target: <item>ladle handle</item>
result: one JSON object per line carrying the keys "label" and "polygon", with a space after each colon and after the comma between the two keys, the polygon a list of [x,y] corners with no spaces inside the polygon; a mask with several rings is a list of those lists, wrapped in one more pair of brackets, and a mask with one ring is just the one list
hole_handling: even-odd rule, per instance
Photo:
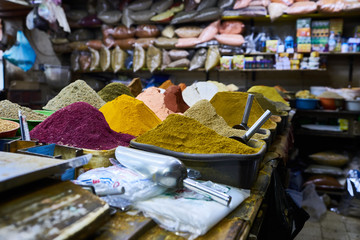
{"label": "ladle handle", "polygon": [[241,125],[246,126],[247,126],[248,121],[250,114],[251,109],[254,97],[254,95],[252,94],[248,94],[246,105],[244,111],[244,112],[242,120]]}
{"label": "ladle handle", "polygon": [[250,130],[247,130],[243,137],[246,142],[249,141],[249,140],[261,127],[270,117],[272,114],[270,110],[266,110],[264,114],[248,129]]}
{"label": "ladle handle", "polygon": [[187,178],[183,180],[183,186],[189,189],[197,192],[204,195],[210,196],[213,200],[218,202],[226,206],[229,206],[230,203],[232,198],[230,195],[226,194],[206,186],[205,185],[193,180],[189,178]]}

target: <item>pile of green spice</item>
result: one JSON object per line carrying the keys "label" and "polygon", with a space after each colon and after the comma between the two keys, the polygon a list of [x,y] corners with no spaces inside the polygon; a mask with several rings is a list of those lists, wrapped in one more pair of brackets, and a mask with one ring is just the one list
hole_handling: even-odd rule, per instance
{"label": "pile of green spice", "polygon": [[153,129],[150,130],[136,138],[136,142],[141,143],[148,144],[174,151],[179,152],[199,154],[213,154],[218,153],[241,154],[252,154],[256,153],[261,149],[257,148],[253,148],[240,142],[220,135],[213,130],[205,126],[194,119],[178,114],[170,114],[163,122]]}
{"label": "pile of green spice", "polygon": [[250,93],[252,94],[256,97],[255,98],[260,105],[263,109],[267,109],[270,110],[273,115],[281,115],[286,113],[285,111],[285,113],[279,109],[277,107],[273,102],[266,98],[260,93]]}
{"label": "pile of green spice", "polygon": [[[215,109],[209,101],[204,99],[199,101],[186,111],[185,110],[184,116],[192,118],[198,121],[202,124],[210,128],[215,131],[219,134],[226,137],[235,136],[239,136],[239,137],[243,136],[246,132],[245,130],[235,129],[230,127],[222,117],[217,114]],[[255,133],[252,138],[257,139],[265,139],[269,137],[269,135]]]}
{"label": "pile of green spice", "polygon": [[113,100],[117,97],[123,94],[125,94],[129,96],[134,97],[129,88],[125,85],[121,83],[117,82],[113,82],[113,83],[108,84],[102,89],[98,92],[98,95],[106,102],[112,101]]}
{"label": "pile of green spice", "polygon": [[43,114],[38,113],[27,107],[21,106],[8,100],[4,100],[0,101],[0,117],[2,118],[15,119],[19,119],[18,116],[18,111],[21,110],[23,115],[25,115],[27,120],[44,121],[47,117],[47,116]]}
{"label": "pile of green spice", "polygon": [[84,102],[88,103],[94,107],[98,109],[102,107],[106,103],[85,81],[81,80],[77,80],[70,84],[61,90],[58,95],[57,95],[46,104],[42,109],[52,110],[56,111],[73,103],[78,102]]}

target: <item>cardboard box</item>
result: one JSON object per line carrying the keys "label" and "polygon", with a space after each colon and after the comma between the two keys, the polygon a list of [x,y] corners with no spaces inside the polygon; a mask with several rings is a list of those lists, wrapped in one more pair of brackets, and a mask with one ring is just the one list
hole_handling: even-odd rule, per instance
{"label": "cardboard box", "polygon": [[311,39],[312,51],[325,52],[328,50],[329,35],[330,23],[329,21],[325,20],[321,20],[319,21],[312,21],[311,26]]}
{"label": "cardboard box", "polygon": [[311,52],[311,18],[304,18],[302,19],[297,19],[296,25],[297,29],[297,52]]}

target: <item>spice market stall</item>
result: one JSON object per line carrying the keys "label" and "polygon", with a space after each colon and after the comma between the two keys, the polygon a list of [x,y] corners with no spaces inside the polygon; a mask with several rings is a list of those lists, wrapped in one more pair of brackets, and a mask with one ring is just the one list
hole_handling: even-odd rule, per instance
{"label": "spice market stall", "polygon": [[[110,236],[114,238],[128,236],[147,238],[166,236],[170,238],[181,238],[170,231],[182,232],[181,236],[191,238],[197,237],[207,239],[228,239],[245,238],[252,232],[259,234],[259,228],[254,227],[271,180],[272,171],[280,163],[284,163],[291,143],[289,128],[276,129],[277,124],[269,119],[263,122],[262,131],[256,132],[249,141],[245,144],[229,137],[241,137],[248,131],[231,128],[227,122],[231,117],[224,118],[217,114],[230,115],[236,109],[243,109],[250,93],[217,92],[211,101],[202,99],[190,107],[182,100],[181,91],[178,85],[161,94],[156,88],[148,89],[139,95],[150,100],[158,98],[157,103],[149,104],[121,92],[115,99],[104,102],[96,92],[90,91],[82,95],[88,87],[83,81],[78,80],[61,90],[44,108],[52,108],[54,112],[30,131],[31,139],[35,140],[33,149],[50,144],[71,146],[81,149],[83,154],[92,154],[90,161],[75,169],[72,182],[90,190],[116,210],[111,217],[108,210],[103,213],[104,224],[85,234],[82,228],[80,232],[88,237],[102,239]],[[187,177],[203,179],[198,184],[206,186],[230,196],[231,201],[224,205],[212,200],[211,195],[203,195],[186,189],[175,192],[158,185],[150,179],[123,166],[116,155],[116,148],[129,145],[142,151],[156,152],[180,159],[188,169]],[[265,112],[255,98],[250,113],[249,126],[256,125],[257,120]],[[40,154],[30,148],[22,149],[17,140],[9,140],[5,145],[5,149],[24,154]],[[36,197],[30,191],[4,199],[4,206],[19,199]],[[169,226],[169,221],[182,222],[177,228]],[[48,188],[54,188],[61,183],[54,181]],[[244,112],[243,110],[232,117],[239,119]],[[168,218],[164,223],[160,220],[168,214]],[[17,112],[20,107],[16,104],[13,111]],[[166,114],[164,121],[157,117]],[[218,108],[223,111],[215,111],[219,104],[224,106]],[[41,227],[42,231],[49,232],[47,228]],[[115,157],[120,165],[114,164]],[[214,214],[206,217],[208,211]],[[155,215],[150,209],[157,210]],[[29,214],[21,211],[17,214]],[[15,188],[9,191],[20,191]],[[150,109],[158,109],[155,113]],[[240,102],[243,106],[235,105]],[[176,216],[183,217],[177,220]],[[277,132],[282,134],[274,136]],[[140,211],[134,214],[134,210]],[[189,221],[194,223],[187,225]],[[8,231],[4,228],[4,234]]]}
{"label": "spice market stall", "polygon": [[[5,75],[0,78],[0,92],[5,88],[7,95],[0,94],[0,191],[4,196],[0,201],[0,238],[33,239],[293,239],[309,216],[284,188],[288,187],[288,161],[295,158],[293,131],[299,135],[306,132],[299,124],[299,116],[315,112],[298,111],[300,101],[312,102],[320,116],[327,109],[324,98],[335,95],[325,94],[310,100],[296,99],[295,90],[313,85],[358,86],[358,71],[352,67],[358,63],[359,50],[358,1],[289,2],[285,1],[201,0],[114,0],[62,0],[12,1],[26,6],[21,19],[6,18],[0,22],[0,47],[4,52]],[[359,114],[355,112],[340,113],[341,127],[349,129],[346,136],[356,138]],[[1,7],[11,5],[0,3],[0,16],[7,16]],[[293,123],[291,116],[297,110]],[[335,106],[333,112],[342,108]],[[341,116],[352,116],[345,120]]]}

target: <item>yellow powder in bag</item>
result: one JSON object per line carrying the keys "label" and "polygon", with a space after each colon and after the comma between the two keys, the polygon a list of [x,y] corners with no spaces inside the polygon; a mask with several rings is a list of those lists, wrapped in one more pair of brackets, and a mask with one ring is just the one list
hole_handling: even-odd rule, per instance
{"label": "yellow powder in bag", "polygon": [[138,136],[157,126],[161,121],[150,108],[147,107],[143,102],[132,97],[127,95],[122,95],[109,102],[108,102],[99,109],[103,114],[111,129],[118,132],[129,134],[134,136]]}
{"label": "yellow powder in bag", "polygon": [[289,103],[286,101],[284,99],[278,92],[274,87],[264,86],[263,86],[257,85],[259,86],[254,86],[247,90],[249,91],[246,92],[251,92],[260,93],[264,95],[264,97],[265,97],[275,102],[281,102],[289,106]]}
{"label": "yellow powder in bag", "polygon": [[[219,92],[209,101],[214,107],[218,115],[224,118],[227,123],[230,127],[241,123],[243,116],[248,96],[248,93],[244,92]],[[250,115],[247,124],[250,128],[262,115],[265,112],[255,98],[254,98],[252,106],[250,111]],[[264,124],[261,128],[270,129],[276,129],[277,124],[269,119]]]}

